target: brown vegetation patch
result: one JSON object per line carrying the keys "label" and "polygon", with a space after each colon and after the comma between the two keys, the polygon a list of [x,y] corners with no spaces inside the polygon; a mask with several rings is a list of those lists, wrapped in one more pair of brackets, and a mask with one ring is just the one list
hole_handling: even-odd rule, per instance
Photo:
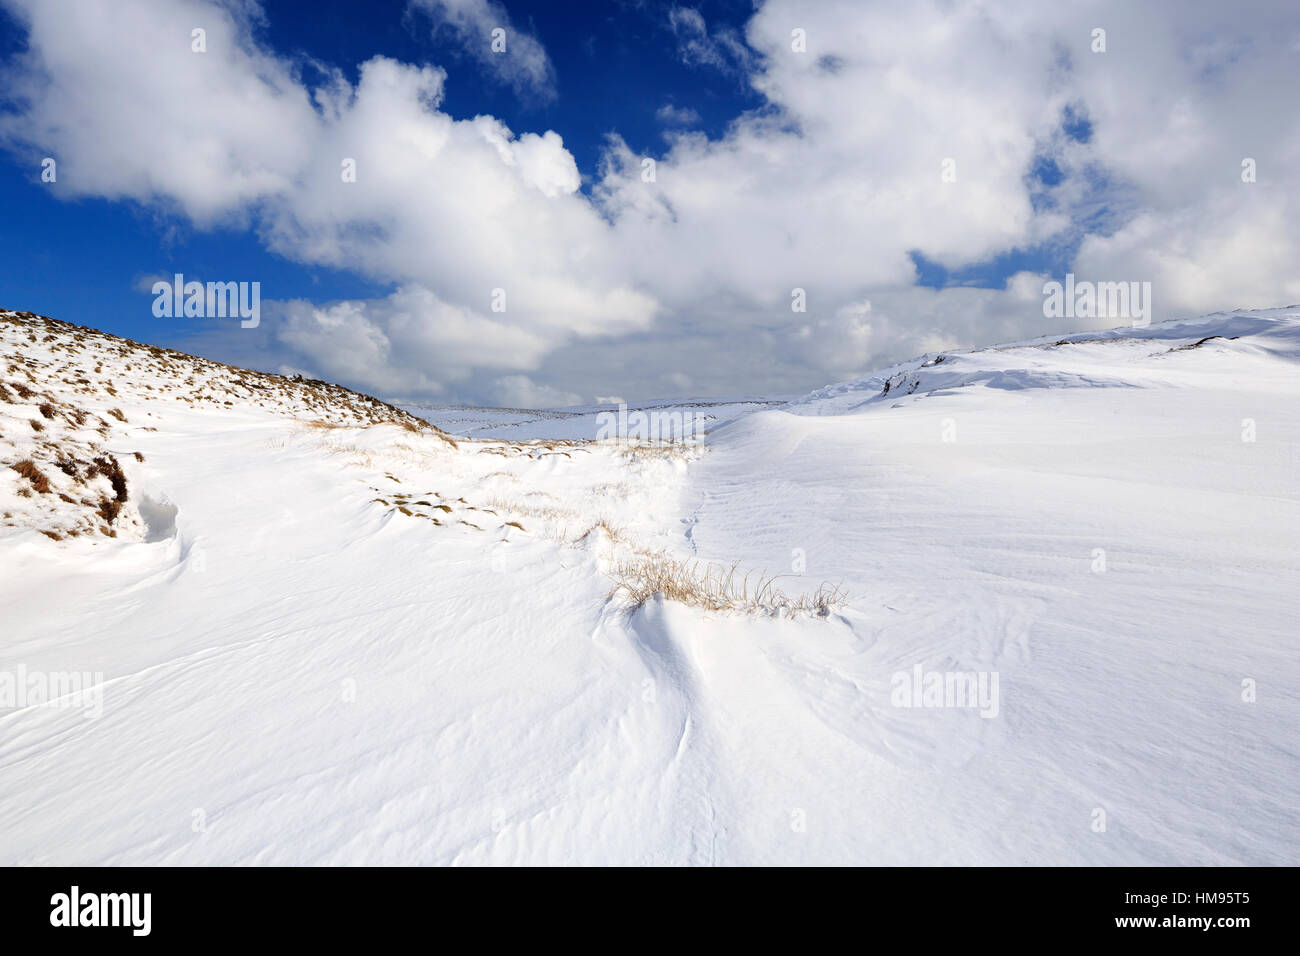
{"label": "brown vegetation patch", "polygon": [[18,473],[21,477],[26,478],[37,492],[44,493],[49,493],[51,489],[48,479],[39,469],[31,459],[24,459],[10,466],[12,470]]}

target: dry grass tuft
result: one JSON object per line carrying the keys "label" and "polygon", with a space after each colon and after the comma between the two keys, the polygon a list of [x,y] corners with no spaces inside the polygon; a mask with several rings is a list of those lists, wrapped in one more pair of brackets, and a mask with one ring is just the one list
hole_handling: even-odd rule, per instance
{"label": "dry grass tuft", "polygon": [[672,441],[655,443],[621,442],[618,447],[619,454],[632,463],[660,460],[675,461],[691,461],[700,457],[707,452],[708,446],[691,442]]}
{"label": "dry grass tuft", "polygon": [[126,478],[117,459],[111,455],[94,458],[93,466],[86,476],[89,480],[99,474],[109,480],[114,492],[114,499],[119,505],[127,500],[128,495]]}
{"label": "dry grass tuft", "polygon": [[629,544],[627,536],[623,530],[612,525],[602,517],[594,523],[581,535],[575,539],[575,543],[586,542],[595,531],[602,530],[611,542],[618,544]]}
{"label": "dry grass tuft", "polygon": [[10,468],[29,481],[33,489],[40,493],[49,493],[51,488],[48,478],[39,469],[31,459],[24,459],[10,466]]}
{"label": "dry grass tuft", "polygon": [[616,583],[610,597],[621,591],[627,595],[634,607],[640,607],[655,596],[711,611],[736,611],[790,617],[803,613],[826,616],[832,608],[845,602],[846,596],[840,588],[823,583],[813,593],[790,597],[775,586],[778,577],[761,572],[748,572],[737,578],[738,561],[727,567],[690,560],[677,560],[661,554],[651,554],[617,564],[611,574]]}
{"label": "dry grass tuft", "polygon": [[120,502],[106,498],[101,498],[97,508],[98,513],[107,525],[111,525],[115,520],[119,514],[122,506]]}

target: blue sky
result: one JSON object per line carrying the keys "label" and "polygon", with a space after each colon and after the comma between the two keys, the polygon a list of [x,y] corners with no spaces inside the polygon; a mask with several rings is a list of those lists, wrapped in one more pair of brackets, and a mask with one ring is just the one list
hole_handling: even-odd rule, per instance
{"label": "blue sky", "polygon": [[[654,156],[664,152],[663,123],[655,114],[665,102],[694,110],[701,120],[695,127],[717,136],[737,114],[763,105],[741,76],[687,65],[677,55],[674,35],[663,14],[670,5],[604,1],[595,3],[509,2],[512,19],[541,39],[556,66],[556,97],[518,96],[509,86],[491,80],[448,31],[430,32],[428,19],[407,10],[406,0],[371,0],[365,4],[326,0],[267,0],[260,36],[275,51],[305,63],[316,60],[339,68],[355,82],[359,64],[377,54],[448,70],[446,111],[461,119],[484,113],[499,117],[515,130],[543,128],[559,131],[590,188],[608,133],[617,132],[639,152]],[[310,268],[268,253],[254,234],[243,228],[197,229],[183,217],[127,204],[89,199],[62,201],[40,182],[40,170],[10,154],[0,153],[0,205],[10,226],[0,232],[0,306],[40,312],[150,343],[172,345],[187,338],[188,329],[179,330],[151,314],[152,296],[135,287],[142,275],[180,273],[199,276],[260,275],[266,297],[328,299],[380,295],[390,287],[343,270]],[[742,27],[753,4],[716,0],[695,5],[713,23]],[[0,13],[0,55],[10,56],[24,46],[23,32],[13,18]]]}
{"label": "blue sky", "polygon": [[[1041,286],[1072,271],[1085,279],[1153,282],[1157,321],[1226,308],[1276,305],[1300,299],[1297,122],[1287,93],[1300,73],[1300,17],[1276,4],[1100,0],[1080,11],[1026,2],[810,3],[799,0],[559,3],[518,0],[375,0],[369,3],[232,0],[0,0],[4,100],[0,104],[0,303],[259,368],[309,373],[387,396],[541,407],[613,398],[798,393],[923,352],[1075,330],[1045,317]],[[150,281],[177,273],[208,281],[259,281],[265,308],[257,330],[223,319],[155,319]],[[359,182],[340,186],[340,157],[361,157]],[[203,57],[189,49],[193,25],[209,31]],[[1076,327],[1120,325],[1112,315],[1071,319]],[[45,156],[58,160],[58,184],[40,181]],[[506,28],[508,51],[489,51],[492,27]]]}

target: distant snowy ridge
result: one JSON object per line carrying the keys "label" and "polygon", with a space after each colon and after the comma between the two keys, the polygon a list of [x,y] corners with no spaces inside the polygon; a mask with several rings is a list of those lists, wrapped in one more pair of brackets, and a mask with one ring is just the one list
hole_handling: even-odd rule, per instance
{"label": "distant snowy ridge", "polygon": [[1235,311],[1149,325],[1144,327],[1124,326],[1101,331],[1045,336],[995,346],[946,350],[926,355],[890,366],[866,376],[830,385],[790,402],[785,409],[797,414],[839,414],[861,403],[978,384],[1006,388],[1041,387],[1086,387],[1098,385],[1125,385],[1123,379],[1095,379],[1067,372],[1053,372],[1061,364],[1051,355],[996,356],[989,354],[1026,350],[1043,350],[1105,342],[1127,343],[1135,348],[1134,354],[1152,358],[1170,350],[1192,348],[1205,341],[1263,334],[1267,340],[1291,338],[1300,322],[1300,305],[1276,309]]}

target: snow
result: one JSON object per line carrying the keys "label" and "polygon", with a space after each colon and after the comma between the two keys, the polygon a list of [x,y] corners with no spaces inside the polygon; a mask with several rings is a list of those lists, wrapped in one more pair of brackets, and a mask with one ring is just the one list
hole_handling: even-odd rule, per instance
{"label": "snow", "polygon": [[[713,415],[703,441],[659,451],[590,443],[600,408],[542,412],[404,407],[462,437],[454,443],[366,400],[133,346],[27,316],[0,316],[5,383],[20,382],[92,417],[80,432],[60,416],[47,438],[98,444],[120,462],[131,494],[113,529],[51,539],[41,529],[83,527],[87,509],[24,488],[10,463],[43,452],[28,423],[41,397],[0,402],[1,673],[103,673],[99,713],[68,698],[0,707],[0,864],[361,864],[650,863],[683,864],[1273,864],[1293,862],[1299,845],[1296,729],[1300,724],[1297,464],[1300,460],[1300,307],[993,347],[932,355],[789,402],[660,403]],[[849,598],[828,615],[714,612],[658,599],[634,609],[609,574],[620,558],[656,552],[776,575],[791,595],[838,583]],[[968,707],[896,707],[898,677],[921,672],[996,675],[996,716]],[[67,363],[100,377],[74,388]]]}
{"label": "snow", "polygon": [[[618,404],[538,410],[482,408],[471,406],[402,402],[397,406],[455,436],[489,438],[518,441],[539,440],[593,440],[599,435],[605,416],[618,416]],[[693,423],[698,419],[702,431],[751,412],[785,404],[781,399],[742,398],[722,401],[702,399],[665,400],[624,406],[625,413],[638,411],[672,415],[691,414]]]}

